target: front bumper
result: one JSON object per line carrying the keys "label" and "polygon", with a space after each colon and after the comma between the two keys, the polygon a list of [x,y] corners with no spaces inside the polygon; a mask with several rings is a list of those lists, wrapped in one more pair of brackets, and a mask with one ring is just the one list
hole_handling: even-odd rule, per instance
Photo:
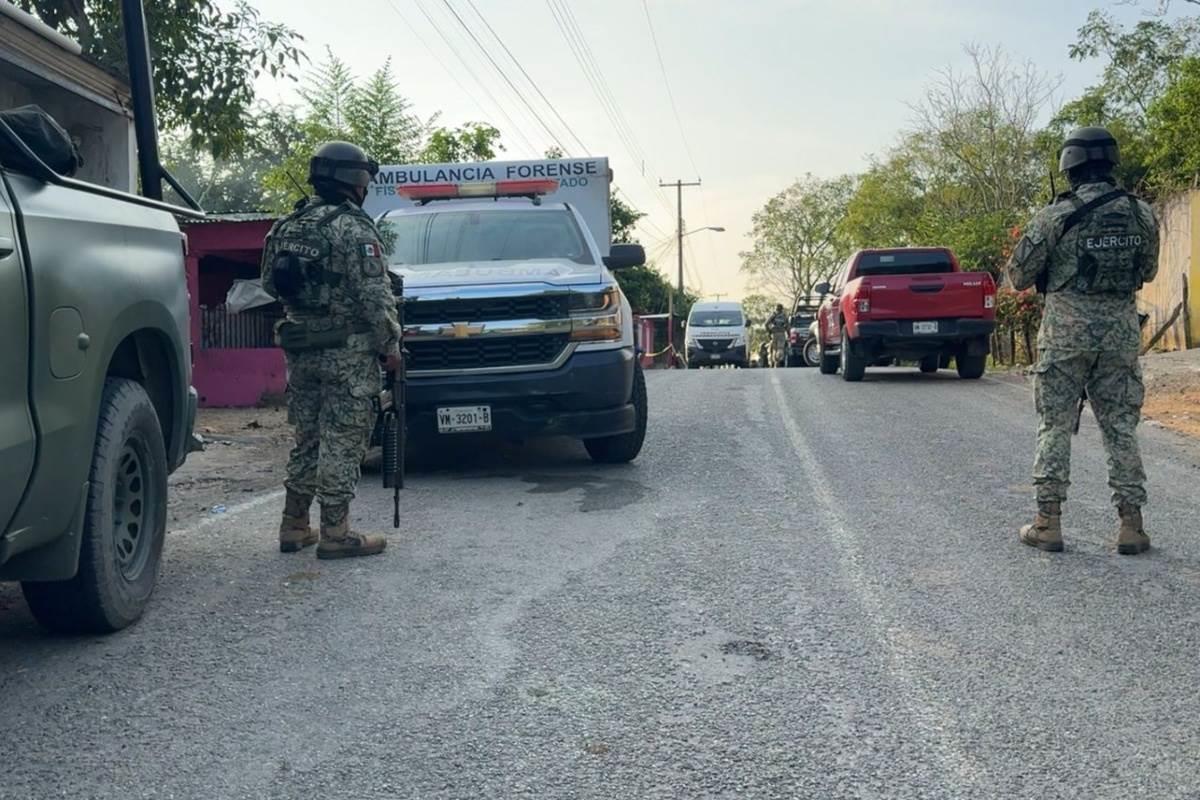
{"label": "front bumper", "polygon": [[745,346],[732,347],[722,351],[710,351],[689,346],[686,351],[686,359],[688,364],[702,366],[728,364],[735,364],[742,365],[747,363],[747,354]]}
{"label": "front bumper", "polygon": [[576,352],[558,369],[524,373],[484,374],[409,378],[407,394],[408,433],[415,438],[438,437],[436,411],[438,407],[489,405],[491,409],[493,435],[520,439],[547,436],[565,436],[584,439],[631,433],[636,427],[636,411],[631,401],[635,360],[634,351],[630,348],[595,352]]}

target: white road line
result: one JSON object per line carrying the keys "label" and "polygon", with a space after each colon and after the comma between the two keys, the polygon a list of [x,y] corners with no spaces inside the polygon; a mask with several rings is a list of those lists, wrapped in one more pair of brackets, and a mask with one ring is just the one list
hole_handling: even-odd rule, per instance
{"label": "white road line", "polygon": [[952,707],[922,680],[913,664],[914,654],[903,638],[896,635],[904,626],[902,621],[889,618],[888,608],[863,564],[860,545],[841,513],[829,480],[805,437],[788,409],[787,398],[778,374],[772,373],[771,380],[777,399],[784,428],[797,458],[794,464],[799,467],[810,491],[811,511],[821,519],[853,592],[865,612],[865,622],[881,645],[888,660],[889,673],[902,689],[902,700],[920,731],[920,736],[940,763],[952,797],[974,797],[982,794],[976,784],[979,771],[961,745]]}
{"label": "white road line", "polygon": [[224,513],[212,514],[188,527],[168,531],[168,535],[186,535],[195,533],[207,527],[227,521],[244,512],[249,511],[282,498],[285,494],[285,489],[278,489],[254,497],[244,502],[228,507]]}

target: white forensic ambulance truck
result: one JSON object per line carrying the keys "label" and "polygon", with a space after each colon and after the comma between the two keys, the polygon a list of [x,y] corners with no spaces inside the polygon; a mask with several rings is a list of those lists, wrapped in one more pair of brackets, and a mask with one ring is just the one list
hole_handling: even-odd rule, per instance
{"label": "white forensic ambulance truck", "polygon": [[406,348],[408,355],[408,423],[410,434],[417,439],[490,433],[511,440],[563,435],[581,440],[595,462],[628,463],[640,453],[646,431],[647,403],[644,377],[636,358],[631,309],[612,272],[645,263],[640,245],[612,244],[609,205],[611,174],[605,158],[455,164],[383,166],[363,208],[376,220],[390,253],[390,270],[404,278]]}

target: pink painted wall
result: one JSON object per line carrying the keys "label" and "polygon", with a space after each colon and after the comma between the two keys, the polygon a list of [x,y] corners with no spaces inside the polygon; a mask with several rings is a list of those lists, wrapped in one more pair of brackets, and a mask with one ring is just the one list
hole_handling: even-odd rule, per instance
{"label": "pink painted wall", "polygon": [[197,390],[201,407],[252,407],[260,403],[265,395],[282,395],[286,388],[286,364],[282,350],[273,349],[221,349],[197,350],[193,382]]}
{"label": "pink painted wall", "polygon": [[267,395],[282,395],[286,388],[286,362],[280,349],[201,349],[200,310],[201,303],[220,304],[230,284],[232,275],[200,273],[200,260],[206,256],[215,255],[252,265],[258,263],[263,242],[272,222],[268,220],[211,222],[187,226],[189,256],[186,263],[190,303],[193,370],[193,383],[198,393],[201,407],[254,407]]}

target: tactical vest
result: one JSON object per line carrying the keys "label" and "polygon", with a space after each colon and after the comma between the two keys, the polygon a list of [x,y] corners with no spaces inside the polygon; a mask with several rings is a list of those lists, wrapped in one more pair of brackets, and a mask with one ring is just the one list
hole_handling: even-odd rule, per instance
{"label": "tactical vest", "polygon": [[1086,294],[1114,294],[1127,295],[1136,292],[1142,285],[1141,269],[1137,256],[1144,245],[1147,234],[1141,223],[1137,199],[1121,190],[1115,190],[1086,203],[1073,194],[1068,197],[1076,209],[1065,221],[1061,235],[1064,240],[1068,232],[1075,230],[1076,271],[1074,276],[1057,289]]}
{"label": "tactical vest", "polygon": [[342,273],[326,269],[332,257],[332,244],[322,229],[348,210],[339,208],[314,221],[306,218],[325,205],[303,207],[287,217],[278,227],[271,243],[275,252],[269,264],[272,280],[280,297],[291,310],[307,315],[328,313],[331,305],[331,291],[339,286],[344,277]]}

